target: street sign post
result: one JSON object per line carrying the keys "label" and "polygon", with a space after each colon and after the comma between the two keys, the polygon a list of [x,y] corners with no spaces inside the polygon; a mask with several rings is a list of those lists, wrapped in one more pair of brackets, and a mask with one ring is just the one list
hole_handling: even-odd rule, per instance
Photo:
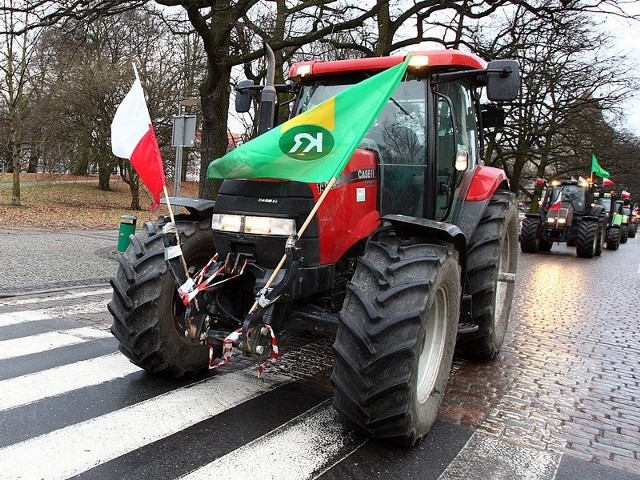
{"label": "street sign post", "polygon": [[182,106],[181,104],[179,115],[173,117],[172,146],[176,148],[176,161],[174,175],[174,196],[179,196],[180,192],[182,169],[182,149],[185,147],[190,148],[194,146],[195,141],[196,119],[196,115],[186,115],[182,114]]}

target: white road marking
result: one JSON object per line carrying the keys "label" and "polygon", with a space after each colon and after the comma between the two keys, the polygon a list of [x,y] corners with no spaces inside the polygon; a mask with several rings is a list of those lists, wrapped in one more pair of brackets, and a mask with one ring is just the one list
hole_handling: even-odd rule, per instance
{"label": "white road marking", "polygon": [[0,381],[0,411],[35,402],[47,397],[57,396],[83,387],[92,386],[119,378],[141,370],[129,362],[120,352],[111,354],[18,377]]}
{"label": "white road marking", "polygon": [[554,480],[562,455],[506,442],[481,432],[475,431],[467,443],[440,476],[438,480],[467,480],[471,478],[479,478],[495,480]]}
{"label": "white road marking", "polygon": [[93,313],[107,312],[106,306],[108,302],[105,300],[87,304],[74,305],[59,307],[55,307],[39,310],[20,311],[4,313],[0,313],[0,327],[2,327],[29,322],[58,318],[64,318]]}
{"label": "white road marking", "polygon": [[[286,383],[294,381],[295,377],[272,371],[257,383],[254,368],[212,377],[192,385],[178,389],[120,410],[73,425],[0,449],[0,463],[3,479],[32,478],[63,479],[72,476],[171,435]],[[0,384],[0,392],[5,390]]]}
{"label": "white road marking", "polygon": [[328,401],[304,413],[265,435],[217,459],[213,462],[190,473],[181,478],[185,480],[203,480],[212,478],[239,479],[253,478],[278,480],[284,478],[292,480],[313,478],[318,473],[326,469],[330,462],[335,462],[336,455],[353,440],[353,436],[340,423],[334,410]]}
{"label": "white road marking", "polygon": [[49,332],[32,336],[0,341],[0,360],[48,351],[54,349],[74,345],[96,339],[107,338],[112,337],[111,333],[106,330],[89,327],[82,327],[68,330]]}
{"label": "white road marking", "polygon": [[3,300],[0,300],[0,306],[11,306],[31,304],[42,303],[63,300],[70,300],[78,298],[84,298],[90,296],[104,295],[112,293],[112,288],[103,288],[105,289],[93,290],[85,290],[57,295],[49,296],[43,296],[24,298],[11,298]]}

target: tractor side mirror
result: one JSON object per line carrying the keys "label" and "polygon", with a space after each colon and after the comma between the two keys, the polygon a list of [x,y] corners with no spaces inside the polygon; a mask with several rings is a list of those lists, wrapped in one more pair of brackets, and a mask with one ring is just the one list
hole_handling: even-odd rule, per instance
{"label": "tractor side mirror", "polygon": [[235,108],[237,113],[245,113],[249,111],[251,106],[251,87],[255,86],[253,80],[243,80],[238,82],[235,88],[236,95],[235,98]]}
{"label": "tractor side mirror", "polygon": [[516,99],[519,92],[520,84],[519,63],[515,60],[494,60],[489,62],[487,69],[486,78],[487,96],[490,101],[512,101]]}

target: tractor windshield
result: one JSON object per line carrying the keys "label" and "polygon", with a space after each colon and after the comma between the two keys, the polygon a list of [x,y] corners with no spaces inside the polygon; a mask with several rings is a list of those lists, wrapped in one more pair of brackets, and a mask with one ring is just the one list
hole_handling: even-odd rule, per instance
{"label": "tractor windshield", "polygon": [[595,203],[602,206],[605,213],[606,214],[608,214],[611,210],[611,198],[598,198],[594,200],[594,204]]}
{"label": "tractor windshield", "polygon": [[[412,80],[401,83],[360,144],[360,148],[369,149],[377,154],[379,161],[380,209],[382,214],[391,213],[401,213],[422,216],[422,203],[424,184],[424,173],[426,153],[425,132],[426,87],[424,81]],[[342,77],[303,86],[293,115],[297,115],[309,109],[361,80],[363,78],[345,78]]]}
{"label": "tractor windshield", "polygon": [[551,189],[548,202],[548,206],[549,206],[556,202],[560,196],[562,203],[570,203],[574,211],[583,211],[587,208],[586,201],[586,189],[576,184],[566,184],[564,185],[556,186]]}

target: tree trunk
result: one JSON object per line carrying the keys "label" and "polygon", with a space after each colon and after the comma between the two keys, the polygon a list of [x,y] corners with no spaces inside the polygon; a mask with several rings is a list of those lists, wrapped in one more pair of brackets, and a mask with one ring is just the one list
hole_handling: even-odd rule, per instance
{"label": "tree trunk", "polygon": [[20,160],[19,151],[15,142],[12,142],[12,165],[13,169],[12,176],[12,187],[11,206],[21,206],[20,179]]}
{"label": "tree trunk", "polygon": [[139,177],[134,174],[134,178],[129,182],[129,186],[131,195],[131,201],[130,208],[133,210],[141,210],[140,204],[139,191]]}
{"label": "tree trunk", "polygon": [[99,181],[98,188],[105,191],[110,191],[110,182],[111,170],[107,169],[100,165],[98,172],[98,177]]}
{"label": "tree trunk", "polygon": [[227,115],[229,104],[229,97],[228,86],[230,81],[231,67],[223,64],[210,61],[207,75],[200,88],[203,115],[202,130],[202,153],[200,171],[200,185],[199,194],[200,198],[215,199],[221,182],[214,180],[207,180],[206,175],[208,166],[211,161],[220,157],[226,153],[228,145],[227,124]]}

